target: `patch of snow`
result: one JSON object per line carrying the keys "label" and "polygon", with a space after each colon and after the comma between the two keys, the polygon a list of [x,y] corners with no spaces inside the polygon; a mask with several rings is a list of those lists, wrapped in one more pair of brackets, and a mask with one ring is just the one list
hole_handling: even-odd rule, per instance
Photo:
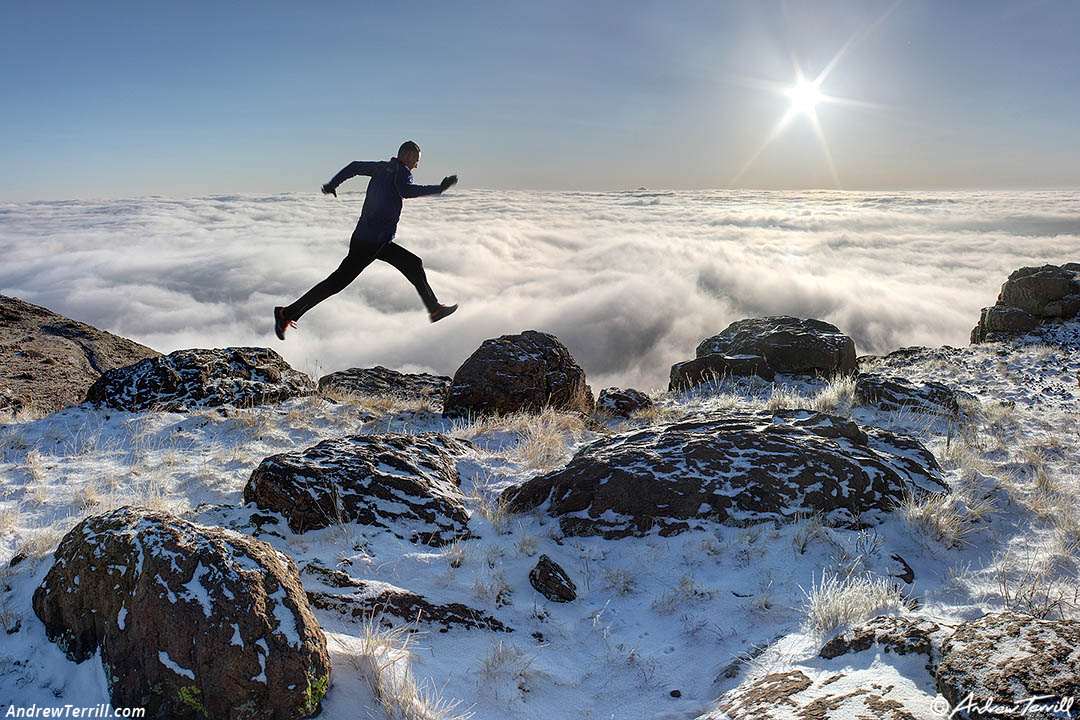
{"label": "patch of snow", "polygon": [[193,671],[181,667],[175,663],[165,651],[160,651],[158,654],[159,660],[163,665],[175,673],[193,680],[196,678]]}

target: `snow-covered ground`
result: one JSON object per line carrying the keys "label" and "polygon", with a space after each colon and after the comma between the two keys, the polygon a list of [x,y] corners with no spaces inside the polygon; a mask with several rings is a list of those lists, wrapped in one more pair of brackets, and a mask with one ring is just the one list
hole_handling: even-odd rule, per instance
{"label": "snow-covered ground", "polygon": [[[974,396],[959,422],[852,405],[850,385],[739,386],[659,398],[660,408],[642,418],[589,431],[577,420],[547,414],[543,423],[454,423],[424,410],[371,401],[337,402],[315,396],[272,407],[135,414],[79,406],[40,419],[0,422],[0,715],[15,706],[94,705],[108,700],[99,659],[74,665],[47,638],[31,607],[31,595],[50,567],[55,543],[79,518],[129,503],[171,510],[195,521],[253,531],[241,494],[251,472],[268,455],[305,448],[323,439],[354,433],[439,431],[470,439],[478,448],[458,463],[475,537],[438,550],[413,544],[380,530],[349,523],[295,536],[283,522],[260,536],[304,565],[313,562],[410,590],[438,603],[459,602],[481,609],[514,629],[512,633],[416,626],[406,650],[384,649],[377,664],[400,683],[407,673],[432,696],[460,703],[450,712],[487,720],[511,718],[692,718],[707,711],[721,693],[756,674],[798,666],[814,678],[839,667],[815,657],[828,633],[814,625],[826,578],[869,577],[897,582],[897,554],[915,571],[902,604],[871,598],[852,621],[882,610],[957,622],[1011,604],[1076,617],[1080,528],[1077,413],[1080,328],[1072,324],[1024,344],[932,349],[865,363],[862,369],[951,385]],[[812,518],[780,527],[768,524],[615,540],[561,536],[557,522],[539,513],[506,516],[493,501],[498,490],[565,463],[575,449],[604,432],[703,413],[779,406],[812,407],[917,436],[939,459],[955,498],[932,513],[899,510],[878,527],[860,531],[821,527]],[[383,717],[368,686],[371,625],[318,609],[315,614],[326,631],[335,668],[323,718]],[[912,707],[931,717],[936,690],[918,662],[891,655],[851,668],[850,682],[888,678],[901,683]],[[568,605],[549,602],[531,588],[527,575],[541,553],[563,566],[578,585],[578,599]]]}

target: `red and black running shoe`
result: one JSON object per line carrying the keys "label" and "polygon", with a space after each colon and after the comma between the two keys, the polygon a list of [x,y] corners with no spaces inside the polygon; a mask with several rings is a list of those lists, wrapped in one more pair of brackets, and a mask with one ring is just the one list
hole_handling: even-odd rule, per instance
{"label": "red and black running shoe", "polygon": [[284,308],[280,306],[274,307],[275,329],[275,333],[279,340],[284,340],[286,330],[291,327],[295,329],[296,323],[285,318],[284,313]]}
{"label": "red and black running shoe", "polygon": [[440,303],[436,310],[429,313],[429,319],[432,324],[450,315],[456,311],[458,307],[456,304],[448,306]]}

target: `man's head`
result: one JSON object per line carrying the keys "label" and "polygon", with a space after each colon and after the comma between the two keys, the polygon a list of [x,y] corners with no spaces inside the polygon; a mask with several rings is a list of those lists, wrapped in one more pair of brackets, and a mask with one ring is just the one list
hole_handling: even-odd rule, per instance
{"label": "man's head", "polygon": [[418,144],[411,140],[403,143],[398,150],[397,157],[409,170],[415,169],[419,162],[421,152]]}

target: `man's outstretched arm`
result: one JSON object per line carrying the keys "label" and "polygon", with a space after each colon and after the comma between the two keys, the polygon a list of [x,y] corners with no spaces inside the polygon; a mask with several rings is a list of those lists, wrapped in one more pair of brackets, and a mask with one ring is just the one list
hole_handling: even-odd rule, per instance
{"label": "man's outstretched arm", "polygon": [[322,190],[323,194],[332,194],[336,196],[336,189],[345,181],[358,175],[372,176],[377,170],[379,163],[367,161],[354,161],[337,173],[327,184],[323,185]]}
{"label": "man's outstretched arm", "polygon": [[[411,174],[399,173],[395,179],[398,190],[402,198],[411,198],[441,193],[454,183],[447,184],[448,178],[444,179],[443,183],[439,185],[416,185],[412,183]],[[456,181],[456,176],[452,176],[455,183]]]}

